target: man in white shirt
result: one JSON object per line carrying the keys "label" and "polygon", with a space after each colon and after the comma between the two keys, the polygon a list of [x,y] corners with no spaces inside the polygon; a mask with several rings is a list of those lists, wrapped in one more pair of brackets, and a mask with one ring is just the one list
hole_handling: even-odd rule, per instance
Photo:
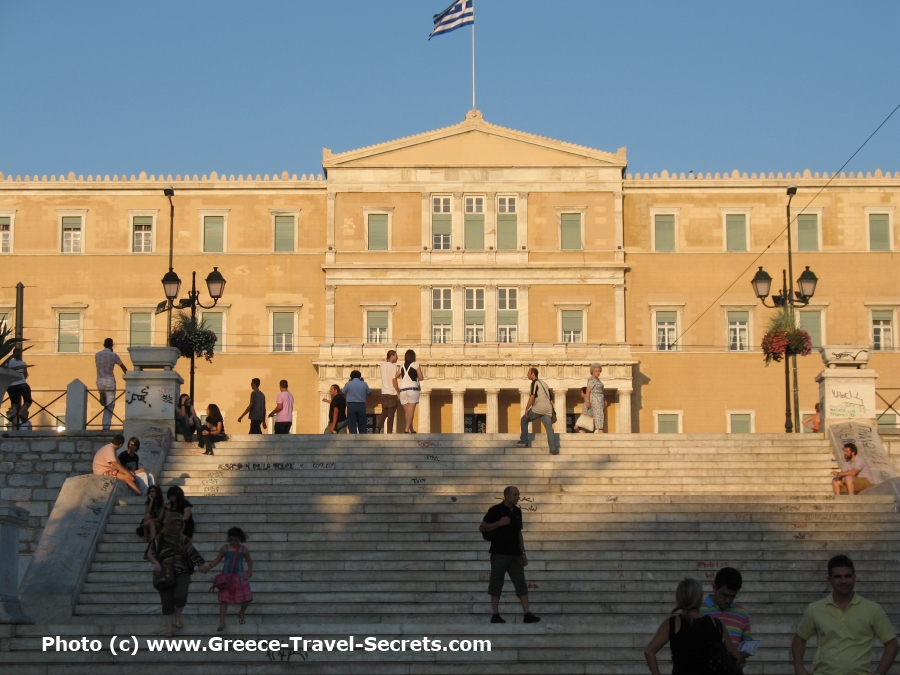
{"label": "man in white shirt", "polygon": [[112,442],[101,447],[97,452],[93,460],[92,469],[94,474],[113,477],[123,481],[137,496],[142,494],[135,482],[134,472],[125,468],[117,459],[117,452],[123,446],[125,441],[124,436],[119,434],[113,437]]}
{"label": "man in white shirt", "polygon": [[97,374],[96,384],[100,394],[101,401],[104,406],[102,425],[103,430],[109,430],[115,405],[116,393],[116,383],[114,368],[117,364],[125,374],[127,369],[120,358],[113,350],[114,343],[112,338],[105,338],[104,343],[104,349],[95,354],[95,362]]}
{"label": "man in white shirt", "polygon": [[852,496],[873,486],[874,480],[870,469],[865,459],[858,456],[857,446],[853,443],[846,443],[843,448],[845,471],[832,471],[833,479],[833,490],[835,495],[846,493]]}
{"label": "man in white shirt", "polygon": [[393,433],[394,419],[399,402],[398,393],[394,386],[394,381],[398,368],[396,364],[398,357],[396,350],[388,350],[386,358],[387,360],[380,365],[382,412],[377,419],[375,433],[381,433],[386,421],[387,425],[387,433]]}

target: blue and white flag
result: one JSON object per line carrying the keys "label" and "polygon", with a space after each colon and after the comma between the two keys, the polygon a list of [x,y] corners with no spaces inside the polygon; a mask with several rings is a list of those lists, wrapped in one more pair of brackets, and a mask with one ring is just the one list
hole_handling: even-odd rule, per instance
{"label": "blue and white flag", "polygon": [[433,17],[434,27],[429,38],[450,32],[465,25],[474,24],[474,15],[473,0],[456,0],[447,9]]}

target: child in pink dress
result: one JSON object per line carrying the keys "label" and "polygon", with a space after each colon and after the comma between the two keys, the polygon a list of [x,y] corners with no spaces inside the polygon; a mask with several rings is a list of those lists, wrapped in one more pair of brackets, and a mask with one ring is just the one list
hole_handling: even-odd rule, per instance
{"label": "child in pink dress", "polygon": [[[227,579],[227,585],[218,589],[218,599],[220,603],[220,619],[217,631],[223,631],[225,627],[225,620],[228,604],[241,604],[238,616],[240,625],[245,623],[245,614],[247,607],[252,600],[252,594],[248,580],[252,577],[253,562],[249,552],[243,545],[247,538],[246,534],[238,527],[233,527],[227,531],[228,543],[220,549],[218,556],[209,564],[210,568],[214,567],[224,558],[223,572]],[[243,565],[246,560],[246,571]],[[215,590],[215,586],[209,590]]]}

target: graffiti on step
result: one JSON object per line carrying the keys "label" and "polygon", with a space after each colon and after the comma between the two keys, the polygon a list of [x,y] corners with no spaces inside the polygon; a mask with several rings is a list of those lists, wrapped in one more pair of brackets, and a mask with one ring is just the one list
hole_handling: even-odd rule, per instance
{"label": "graffiti on step", "polygon": [[303,467],[303,464],[289,463],[251,463],[234,463],[220,464],[218,468],[221,471],[272,470],[295,470]]}
{"label": "graffiti on step", "polygon": [[729,563],[726,561],[697,561],[697,570],[717,570],[723,567],[729,566]]}
{"label": "graffiti on step", "polygon": [[317,469],[333,469],[337,466],[335,462],[312,462],[312,468]]}
{"label": "graffiti on step", "polygon": [[412,478],[411,480],[414,484],[419,485],[428,481],[424,478]]}
{"label": "graffiti on step", "polygon": [[283,648],[276,651],[268,650],[266,653],[268,660],[275,662],[282,661],[280,662],[289,661],[294,656],[299,656],[302,661],[307,661],[310,655],[306,652],[297,651],[290,649]]}
{"label": "graffiti on step", "polygon": [[441,447],[440,442],[428,441],[418,441],[418,445],[423,448],[436,447]]}
{"label": "graffiti on step", "polygon": [[429,455],[428,454],[427,459],[433,461],[442,461],[439,455]]}

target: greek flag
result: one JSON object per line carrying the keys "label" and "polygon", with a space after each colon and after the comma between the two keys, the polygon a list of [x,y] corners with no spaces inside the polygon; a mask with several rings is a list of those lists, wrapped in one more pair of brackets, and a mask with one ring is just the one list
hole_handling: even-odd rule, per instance
{"label": "greek flag", "polygon": [[447,9],[433,17],[434,27],[429,38],[450,32],[465,25],[474,24],[474,15],[473,0],[456,0]]}

